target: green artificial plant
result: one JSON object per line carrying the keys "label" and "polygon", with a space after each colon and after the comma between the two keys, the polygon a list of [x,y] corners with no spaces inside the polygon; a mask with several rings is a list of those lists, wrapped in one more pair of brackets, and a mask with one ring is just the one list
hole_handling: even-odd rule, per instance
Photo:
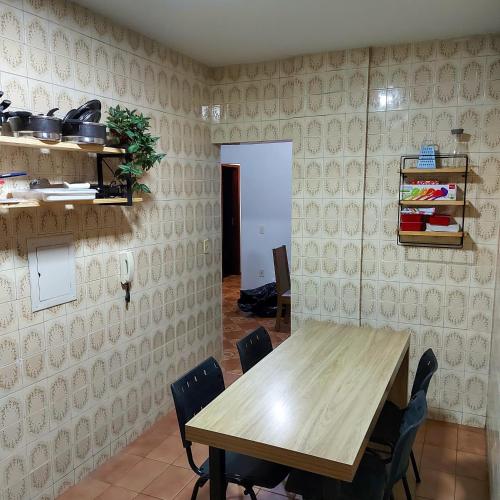
{"label": "green artificial plant", "polygon": [[151,135],[150,131],[150,118],[145,116],[141,113],[137,113],[137,110],[130,110],[127,108],[122,108],[118,105],[109,109],[106,123],[114,140],[118,146],[125,148],[129,155],[129,161],[120,165],[116,173],[117,178],[125,180],[129,174],[132,179],[132,191],[149,193],[151,192],[148,186],[140,182],[142,175],[149,170],[158,162],[160,162],[165,155],[161,153],[157,153],[155,147],[159,138]]}

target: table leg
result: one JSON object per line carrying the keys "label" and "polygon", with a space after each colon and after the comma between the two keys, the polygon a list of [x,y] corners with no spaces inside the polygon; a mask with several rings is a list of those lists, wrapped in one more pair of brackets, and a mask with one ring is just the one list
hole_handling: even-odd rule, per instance
{"label": "table leg", "polygon": [[210,500],[225,500],[226,496],[225,466],[225,451],[214,447],[209,447],[209,459],[210,481]]}
{"label": "table leg", "polygon": [[408,349],[401,363],[400,367],[393,384],[391,388],[387,399],[396,404],[401,408],[405,408],[408,404],[408,386],[409,364],[409,349]]}

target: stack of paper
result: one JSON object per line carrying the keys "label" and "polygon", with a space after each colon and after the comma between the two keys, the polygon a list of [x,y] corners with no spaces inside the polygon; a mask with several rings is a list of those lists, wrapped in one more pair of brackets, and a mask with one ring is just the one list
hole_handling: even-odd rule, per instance
{"label": "stack of paper", "polygon": [[16,198],[42,200],[47,202],[54,201],[67,201],[90,200],[95,199],[97,190],[93,189],[80,189],[58,188],[42,188],[36,189],[14,191],[12,192],[12,196]]}

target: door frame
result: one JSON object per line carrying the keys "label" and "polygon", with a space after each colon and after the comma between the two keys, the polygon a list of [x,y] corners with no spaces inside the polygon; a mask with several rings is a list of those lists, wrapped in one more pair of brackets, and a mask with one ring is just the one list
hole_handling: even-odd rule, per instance
{"label": "door frame", "polygon": [[[221,163],[221,212],[221,216],[222,222],[221,226],[222,236],[222,251],[224,251],[224,202],[223,179],[223,169],[231,169],[236,173],[238,194],[237,199],[237,209],[238,215],[237,224],[238,240],[236,252],[237,254],[239,275],[241,275],[241,183],[240,169],[241,165],[238,163]],[[224,264],[223,260],[224,256],[222,254],[222,274],[224,279],[224,274],[223,270]]]}

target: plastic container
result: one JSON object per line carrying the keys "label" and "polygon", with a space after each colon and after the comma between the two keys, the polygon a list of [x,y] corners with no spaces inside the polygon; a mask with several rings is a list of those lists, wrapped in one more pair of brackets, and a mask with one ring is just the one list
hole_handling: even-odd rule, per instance
{"label": "plastic container", "polygon": [[422,223],[426,220],[424,218],[425,216],[421,214],[401,214],[400,218],[401,222],[409,222],[407,223],[413,222]]}
{"label": "plastic container", "polygon": [[[452,155],[463,155],[468,153],[468,145],[465,139],[464,131],[463,127],[450,130],[453,137],[452,150]],[[452,166],[457,167],[461,167],[465,166],[465,158],[452,158]]]}
{"label": "plastic container", "polygon": [[429,224],[433,225],[444,226],[448,226],[450,223],[450,219],[451,219],[449,215],[434,215],[429,217]]}
{"label": "plastic container", "polygon": [[400,225],[400,230],[403,231],[424,231],[425,229],[425,223],[423,222],[401,222]]}

